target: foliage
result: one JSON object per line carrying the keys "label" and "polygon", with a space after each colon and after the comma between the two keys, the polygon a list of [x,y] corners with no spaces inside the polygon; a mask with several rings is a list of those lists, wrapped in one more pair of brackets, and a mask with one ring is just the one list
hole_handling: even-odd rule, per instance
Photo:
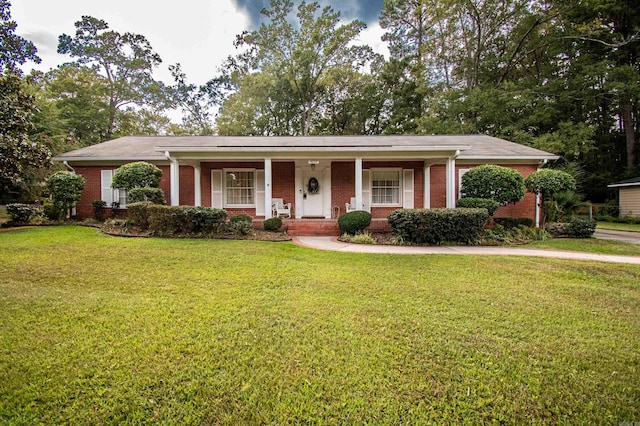
{"label": "foliage", "polygon": [[46,190],[54,205],[60,209],[63,212],[69,211],[76,202],[80,200],[85,184],[85,179],[81,176],[69,171],[59,171],[50,176],[46,182]]}
{"label": "foliage", "polygon": [[534,241],[543,241],[549,238],[549,233],[543,229],[530,227],[522,225],[511,227],[506,227],[499,224],[496,224],[493,228],[485,230],[485,241],[490,242],[494,241],[502,243],[512,244],[516,243],[519,244],[528,243]]}
{"label": "foliage", "polygon": [[123,107],[131,103],[139,105],[158,102],[161,95],[160,86],[152,77],[152,69],[161,63],[161,57],[154,52],[148,40],[142,35],[127,32],[122,34],[110,29],[106,21],[89,16],[83,16],[81,20],[75,23],[76,30],[75,37],[65,34],[59,35],[58,54],[68,54],[76,59],[76,63],[80,65],[89,64],[106,78],[107,92],[108,117],[105,138],[110,140],[115,129],[117,112]]}
{"label": "foliage", "polygon": [[463,175],[462,180],[462,186],[461,190],[463,197],[492,199],[504,206],[510,203],[514,203],[521,200],[525,194],[524,180],[521,174],[517,170],[505,167],[494,165],[482,165],[473,168]]}
{"label": "foliage", "polygon": [[346,213],[338,218],[338,224],[341,234],[345,233],[350,235],[354,235],[362,232],[370,225],[372,217],[370,213],[366,211],[360,210],[350,212]]}
{"label": "foliage", "polygon": [[563,171],[551,169],[541,169],[529,175],[525,180],[525,186],[528,191],[532,193],[539,194],[548,199],[552,197],[556,193],[563,191],[574,191],[576,188],[576,180],[568,173]]}
{"label": "foliage", "polygon": [[597,224],[595,220],[590,220],[578,218],[572,218],[570,222],[560,222],[550,223],[547,225],[547,229],[553,236],[566,236],[572,238],[591,238],[595,231]]}
{"label": "foliage", "polygon": [[101,200],[94,200],[92,203],[93,212],[95,220],[101,221],[104,219],[104,215],[106,210],[107,203],[105,201]]}
{"label": "foliage", "polygon": [[214,134],[214,126],[212,122],[212,115],[211,108],[219,99],[215,96],[212,97],[210,85],[197,86],[186,82],[186,74],[182,71],[180,63],[168,67],[171,73],[175,84],[167,89],[169,93],[170,101],[176,106],[182,109],[183,115],[182,122],[183,128],[190,129],[190,134],[205,135],[209,135]]}
{"label": "foliage", "polygon": [[46,199],[43,203],[43,213],[46,218],[52,221],[57,221],[61,220],[64,216],[66,212],[61,205],[52,202]]}
{"label": "foliage", "polygon": [[159,184],[162,171],[156,166],[143,161],[139,161],[125,164],[116,169],[113,174],[112,187],[130,190],[134,188],[157,188]]}
{"label": "foliage", "polygon": [[640,217],[622,216],[624,217],[610,216],[598,216],[597,219],[599,221],[609,222],[613,223],[634,224],[640,224]]}
{"label": "foliage", "polygon": [[18,73],[20,72],[18,66],[25,63],[30,60],[40,64],[40,58],[36,55],[37,50],[34,44],[30,41],[20,36],[15,33],[17,26],[16,22],[11,20],[10,1],[6,0],[0,0],[0,40],[2,40],[0,51],[0,74],[5,72],[5,70]]}
{"label": "foliage", "polygon": [[38,209],[30,205],[18,203],[15,203],[6,205],[6,210],[12,222],[19,223],[28,223],[32,217],[38,214]]}
{"label": "foliage", "polygon": [[587,206],[587,203],[583,202],[581,196],[571,191],[561,191],[553,194],[553,199],[547,202],[551,206],[546,206],[547,220],[554,221],[568,221],[583,207]]}
{"label": "foliage", "polygon": [[[168,206],[153,204],[146,202],[135,203],[133,216],[130,216],[134,223],[144,228],[145,221],[148,225],[148,229],[152,234],[160,236],[170,236],[176,234],[190,235],[195,234],[210,234],[220,231],[226,222],[227,211],[220,209],[201,207],[175,206]],[[131,207],[132,206],[128,206],[128,211]]]}
{"label": "foliage", "polygon": [[127,217],[131,224],[140,228],[144,230],[148,229],[149,225],[149,213],[148,208],[155,204],[148,201],[142,201],[140,202],[132,202],[127,205]]}
{"label": "foliage", "polygon": [[161,188],[140,187],[136,187],[128,190],[128,203],[131,203],[147,201],[151,202],[155,204],[166,204],[164,194]]}
{"label": "foliage", "polygon": [[9,192],[11,188],[22,187],[25,182],[25,177],[31,170],[44,168],[50,164],[51,152],[40,143],[29,139],[28,132],[32,127],[33,114],[35,109],[33,96],[28,93],[24,80],[16,73],[8,71],[0,75],[0,193]]}
{"label": "foliage", "polygon": [[252,219],[250,216],[241,214],[230,217],[230,222],[231,228],[234,232],[238,232],[242,235],[247,235],[251,232],[252,228]]}
{"label": "foliage", "polygon": [[388,221],[393,232],[408,243],[421,244],[441,244],[445,242],[452,242],[468,244],[476,243],[483,233],[484,226],[489,217],[486,209],[474,209],[468,208],[446,209],[400,209],[393,212],[388,216]]}
{"label": "foliage", "polygon": [[274,217],[264,220],[263,225],[265,231],[277,232],[281,230],[282,225],[282,221],[283,220],[278,217]]}
{"label": "foliage", "polygon": [[529,218],[494,218],[493,221],[497,224],[502,226],[507,229],[510,229],[522,226],[530,228],[534,226],[534,221]]}
{"label": "foliage", "polygon": [[369,233],[363,232],[354,235],[350,237],[349,241],[352,243],[357,244],[375,244],[375,240]]}
{"label": "foliage", "polygon": [[463,208],[483,208],[487,209],[489,216],[493,216],[498,209],[500,205],[498,202],[492,199],[464,197],[457,200],[456,207]]}

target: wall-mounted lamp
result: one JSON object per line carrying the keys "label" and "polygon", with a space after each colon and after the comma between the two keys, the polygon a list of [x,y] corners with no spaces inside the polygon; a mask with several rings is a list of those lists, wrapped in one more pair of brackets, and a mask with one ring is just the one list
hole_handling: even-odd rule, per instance
{"label": "wall-mounted lamp", "polygon": [[308,160],[308,164],[310,165],[312,170],[316,168],[314,167],[320,163],[320,161],[318,160]]}

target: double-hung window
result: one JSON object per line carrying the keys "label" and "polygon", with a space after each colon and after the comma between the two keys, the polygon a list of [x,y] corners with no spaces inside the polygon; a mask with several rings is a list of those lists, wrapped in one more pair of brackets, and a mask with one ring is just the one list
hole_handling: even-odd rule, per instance
{"label": "double-hung window", "polygon": [[125,208],[127,204],[128,198],[127,190],[116,188],[111,187],[114,170],[101,170],[101,200],[106,202],[106,207],[110,208],[113,207],[113,203],[119,203],[119,208]]}
{"label": "double-hung window", "polygon": [[371,198],[373,206],[398,206],[402,205],[401,192],[401,169],[371,169]]}
{"label": "double-hung window", "polygon": [[256,183],[256,175],[255,170],[224,170],[225,204],[226,206],[241,207],[255,207]]}

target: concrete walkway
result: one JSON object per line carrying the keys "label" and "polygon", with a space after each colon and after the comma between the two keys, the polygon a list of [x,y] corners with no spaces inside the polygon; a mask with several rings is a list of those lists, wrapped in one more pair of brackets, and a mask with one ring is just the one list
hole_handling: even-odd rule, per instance
{"label": "concrete walkway", "polygon": [[527,256],[577,260],[587,260],[617,263],[636,264],[640,265],[640,257],[599,254],[579,252],[508,247],[466,246],[426,246],[422,247],[410,246],[370,245],[345,243],[338,241],[336,237],[308,237],[300,236],[292,238],[294,242],[299,245],[315,249],[359,253],[398,254],[439,254],[472,255]]}
{"label": "concrete walkway", "polygon": [[596,229],[594,234],[594,238],[609,240],[613,240],[623,242],[635,244],[640,244],[640,232],[634,232],[613,230],[601,229]]}

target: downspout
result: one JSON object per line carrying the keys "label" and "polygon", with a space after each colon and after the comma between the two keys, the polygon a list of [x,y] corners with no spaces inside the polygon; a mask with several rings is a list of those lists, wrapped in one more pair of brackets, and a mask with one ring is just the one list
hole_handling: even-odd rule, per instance
{"label": "downspout", "polygon": [[76,172],[74,168],[70,166],[67,160],[64,160],[63,163],[69,170],[70,171],[74,173],[75,174]]}
{"label": "downspout", "polygon": [[[540,228],[541,206],[541,197],[539,192],[537,193],[536,194],[536,199],[535,222],[535,226],[536,228]],[[540,163],[538,167],[539,171],[543,166],[547,164],[548,160],[548,159],[544,158]]]}

